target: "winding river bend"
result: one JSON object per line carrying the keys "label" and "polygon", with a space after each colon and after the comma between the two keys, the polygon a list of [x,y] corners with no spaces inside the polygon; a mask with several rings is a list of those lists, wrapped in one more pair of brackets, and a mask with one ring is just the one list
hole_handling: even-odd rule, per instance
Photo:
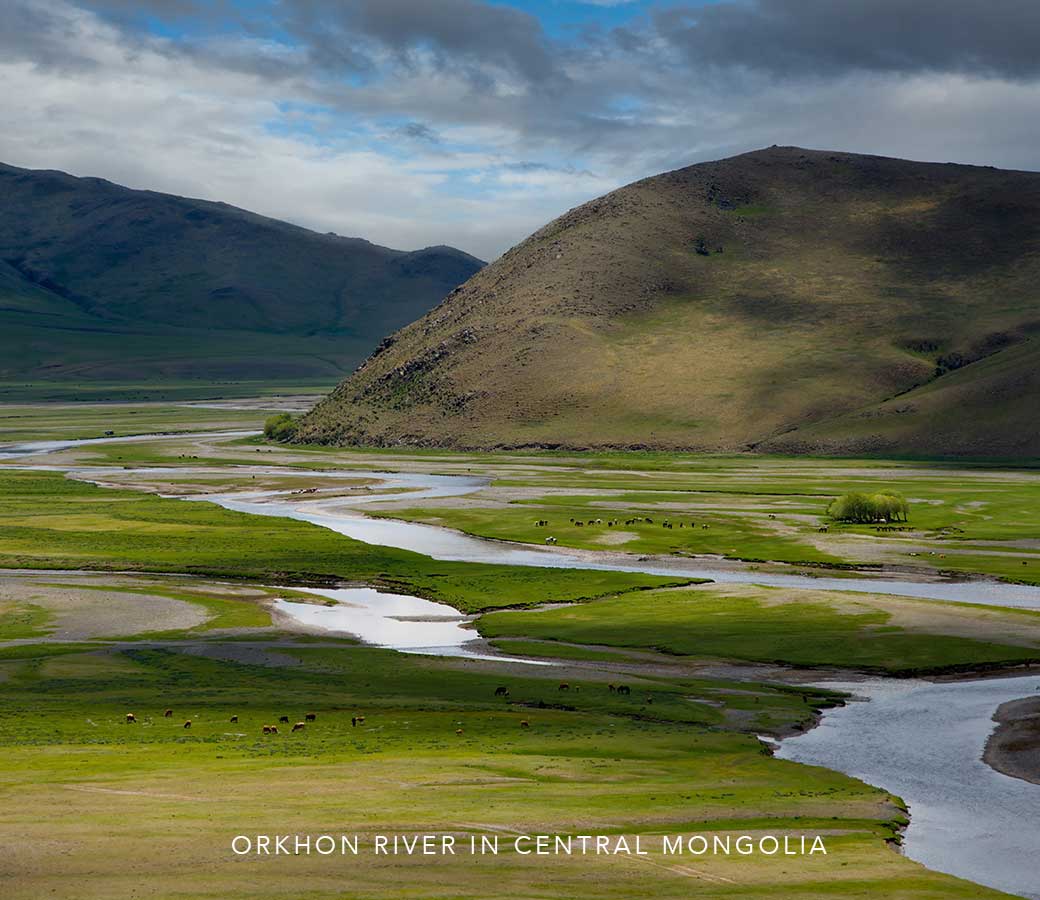
{"label": "winding river bend", "polygon": [[[992,714],[1005,701],[1040,692],[1040,676],[937,683],[912,680],[884,680],[826,684],[865,699],[827,712],[818,728],[780,743],[779,757],[839,770],[904,797],[910,805],[911,822],[905,836],[905,854],[932,868],[1034,900],[1040,900],[1040,787],[997,773],[981,761],[982,748],[993,729]],[[489,541],[434,526],[365,517],[361,506],[400,498],[403,487],[409,502],[474,493],[488,482],[479,477],[357,471],[320,473],[262,467],[277,474],[378,479],[386,493],[373,492],[361,497],[301,500],[272,492],[237,493],[183,498],[213,502],[231,510],[303,520],[365,542],[411,550],[438,559],[545,567],[566,567],[708,578],[723,582],[867,592],[1040,610],[1040,588],[985,581],[916,580],[881,577],[811,577],[714,566],[708,561],[649,559],[604,561],[591,554]],[[307,624],[352,632],[373,643],[410,652],[481,656],[467,645],[465,617],[429,601],[361,589],[315,591],[338,602],[334,607],[317,607],[286,603],[279,609]],[[49,467],[87,481],[119,481],[122,469],[70,465]],[[77,446],[77,441],[0,448],[0,456],[16,466],[19,458]]]}

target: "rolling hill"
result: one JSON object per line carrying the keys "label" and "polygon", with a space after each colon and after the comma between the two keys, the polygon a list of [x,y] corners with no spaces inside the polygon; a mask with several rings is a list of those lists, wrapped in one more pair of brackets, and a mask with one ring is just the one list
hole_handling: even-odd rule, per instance
{"label": "rolling hill", "polygon": [[355,367],[386,334],[419,317],[484,264],[449,246],[409,252],[392,250],[361,239],[322,234],[223,204],[125,188],[103,180],[0,165],[0,379],[96,382],[241,379],[270,381],[282,379],[335,381]]}
{"label": "rolling hill", "polygon": [[576,208],[547,225],[456,290],[438,307],[384,341],[366,363],[302,421],[298,440],[328,443],[459,447],[635,448],[998,457],[1040,457],[1040,174],[776,147],[651,177]]}

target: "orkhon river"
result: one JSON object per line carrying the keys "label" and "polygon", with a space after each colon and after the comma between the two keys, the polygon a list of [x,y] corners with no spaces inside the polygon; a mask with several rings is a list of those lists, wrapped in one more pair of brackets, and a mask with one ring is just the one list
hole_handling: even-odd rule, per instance
{"label": "orkhon river", "polygon": [[[828,684],[864,699],[827,712],[818,728],[782,742],[777,756],[842,771],[901,796],[910,804],[911,822],[905,836],[905,854],[929,867],[1024,897],[1040,899],[1040,787],[997,773],[980,760],[984,745],[993,728],[992,715],[1003,702],[1040,692],[1040,676],[937,683],[894,679]],[[367,517],[356,507],[389,499],[401,499],[401,495],[372,493],[350,499],[291,501],[260,492],[192,497],[244,512],[304,520],[365,542],[410,550],[439,559],[545,567],[583,568],[711,578],[716,581],[855,591],[1040,610],[1040,588],[983,581],[902,580],[879,577],[834,578],[762,573],[682,560],[603,562],[593,555],[490,541],[433,526]],[[371,643],[410,652],[476,656],[466,618],[451,608],[413,597],[385,594],[369,589],[316,590],[338,603],[333,608],[283,602],[278,609],[308,625],[348,631]],[[476,477],[356,471],[320,474],[380,479],[386,489],[407,488],[409,501],[468,494],[487,483]],[[99,482],[123,472],[118,469],[69,466],[60,468],[77,478]],[[76,444],[65,442],[0,449],[0,456],[13,460],[29,452],[37,455]],[[314,476],[314,471],[278,470],[280,474]]]}

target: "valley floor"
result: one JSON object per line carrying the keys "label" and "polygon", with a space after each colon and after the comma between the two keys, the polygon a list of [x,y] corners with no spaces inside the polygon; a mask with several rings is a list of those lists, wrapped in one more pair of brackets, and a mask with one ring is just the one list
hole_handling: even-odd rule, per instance
{"label": "valley floor", "polygon": [[[1040,579],[1040,471],[897,463],[677,456],[351,452],[270,445],[252,437],[203,433],[256,430],[266,410],[129,409],[9,409],[10,442],[90,438],[97,429],[131,435],[137,420],[193,435],[73,446],[34,456],[0,449],[0,839],[5,897],[592,897],[984,898],[1005,894],[928,869],[893,850],[907,815],[899,798],[834,771],[774,758],[758,736],[802,733],[843,698],[810,682],[833,675],[1016,672],[1040,663],[1040,610],[988,604],[986,592]],[[308,520],[360,509],[373,516],[433,525],[598,566],[606,560],[700,566],[720,573],[902,579],[908,584],[945,586],[944,573],[959,572],[980,589],[979,604],[820,587],[700,582],[686,575],[449,559],[361,541]],[[278,600],[321,606],[331,601],[310,589],[354,584],[431,599],[466,613],[477,645],[511,660],[405,653],[303,625]],[[666,856],[657,851],[663,835],[822,835],[827,856]],[[889,532],[825,522],[826,499],[848,489],[895,488],[912,500],[909,531]],[[640,836],[650,856],[525,856],[512,847],[517,834]],[[503,837],[499,855],[380,856],[368,851],[376,835],[428,833]],[[235,835],[359,835],[360,855],[238,856],[231,848]],[[434,496],[406,486],[383,492],[386,471],[466,476],[473,482],[464,494]],[[230,497],[247,498],[250,512],[220,506]]]}

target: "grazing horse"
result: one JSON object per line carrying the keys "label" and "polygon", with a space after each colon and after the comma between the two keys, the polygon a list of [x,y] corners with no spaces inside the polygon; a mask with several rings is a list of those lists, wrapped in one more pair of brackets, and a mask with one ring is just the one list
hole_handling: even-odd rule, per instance
{"label": "grazing horse", "polygon": [[498,696],[509,696],[509,691],[506,686],[497,686],[493,695]]}
{"label": "grazing horse", "polygon": [[126,713],[126,723],[130,724],[131,723],[136,723],[137,721],[134,713]]}
{"label": "grazing horse", "polygon": [[559,684],[558,691],[569,691],[570,687],[569,683],[563,682]]}
{"label": "grazing horse", "polygon": [[523,728],[530,728],[530,724],[528,720],[521,720],[520,723],[520,727]]}
{"label": "grazing horse", "polygon": [[289,717],[285,715],[279,717],[279,723],[289,724]]}
{"label": "grazing horse", "polygon": [[230,718],[230,722],[233,723],[238,723],[238,716],[233,714]]}
{"label": "grazing horse", "polygon": [[192,724],[191,720],[189,719],[184,722],[183,727],[185,729],[190,729]]}
{"label": "grazing horse", "polygon": [[173,709],[167,708],[164,713],[164,717],[172,717],[173,713]]}
{"label": "grazing horse", "polygon": [[294,733],[301,730],[305,729],[305,722],[296,722],[292,727],[291,731]]}
{"label": "grazing horse", "polygon": [[312,722],[316,720],[316,713],[305,713],[305,720]]}

